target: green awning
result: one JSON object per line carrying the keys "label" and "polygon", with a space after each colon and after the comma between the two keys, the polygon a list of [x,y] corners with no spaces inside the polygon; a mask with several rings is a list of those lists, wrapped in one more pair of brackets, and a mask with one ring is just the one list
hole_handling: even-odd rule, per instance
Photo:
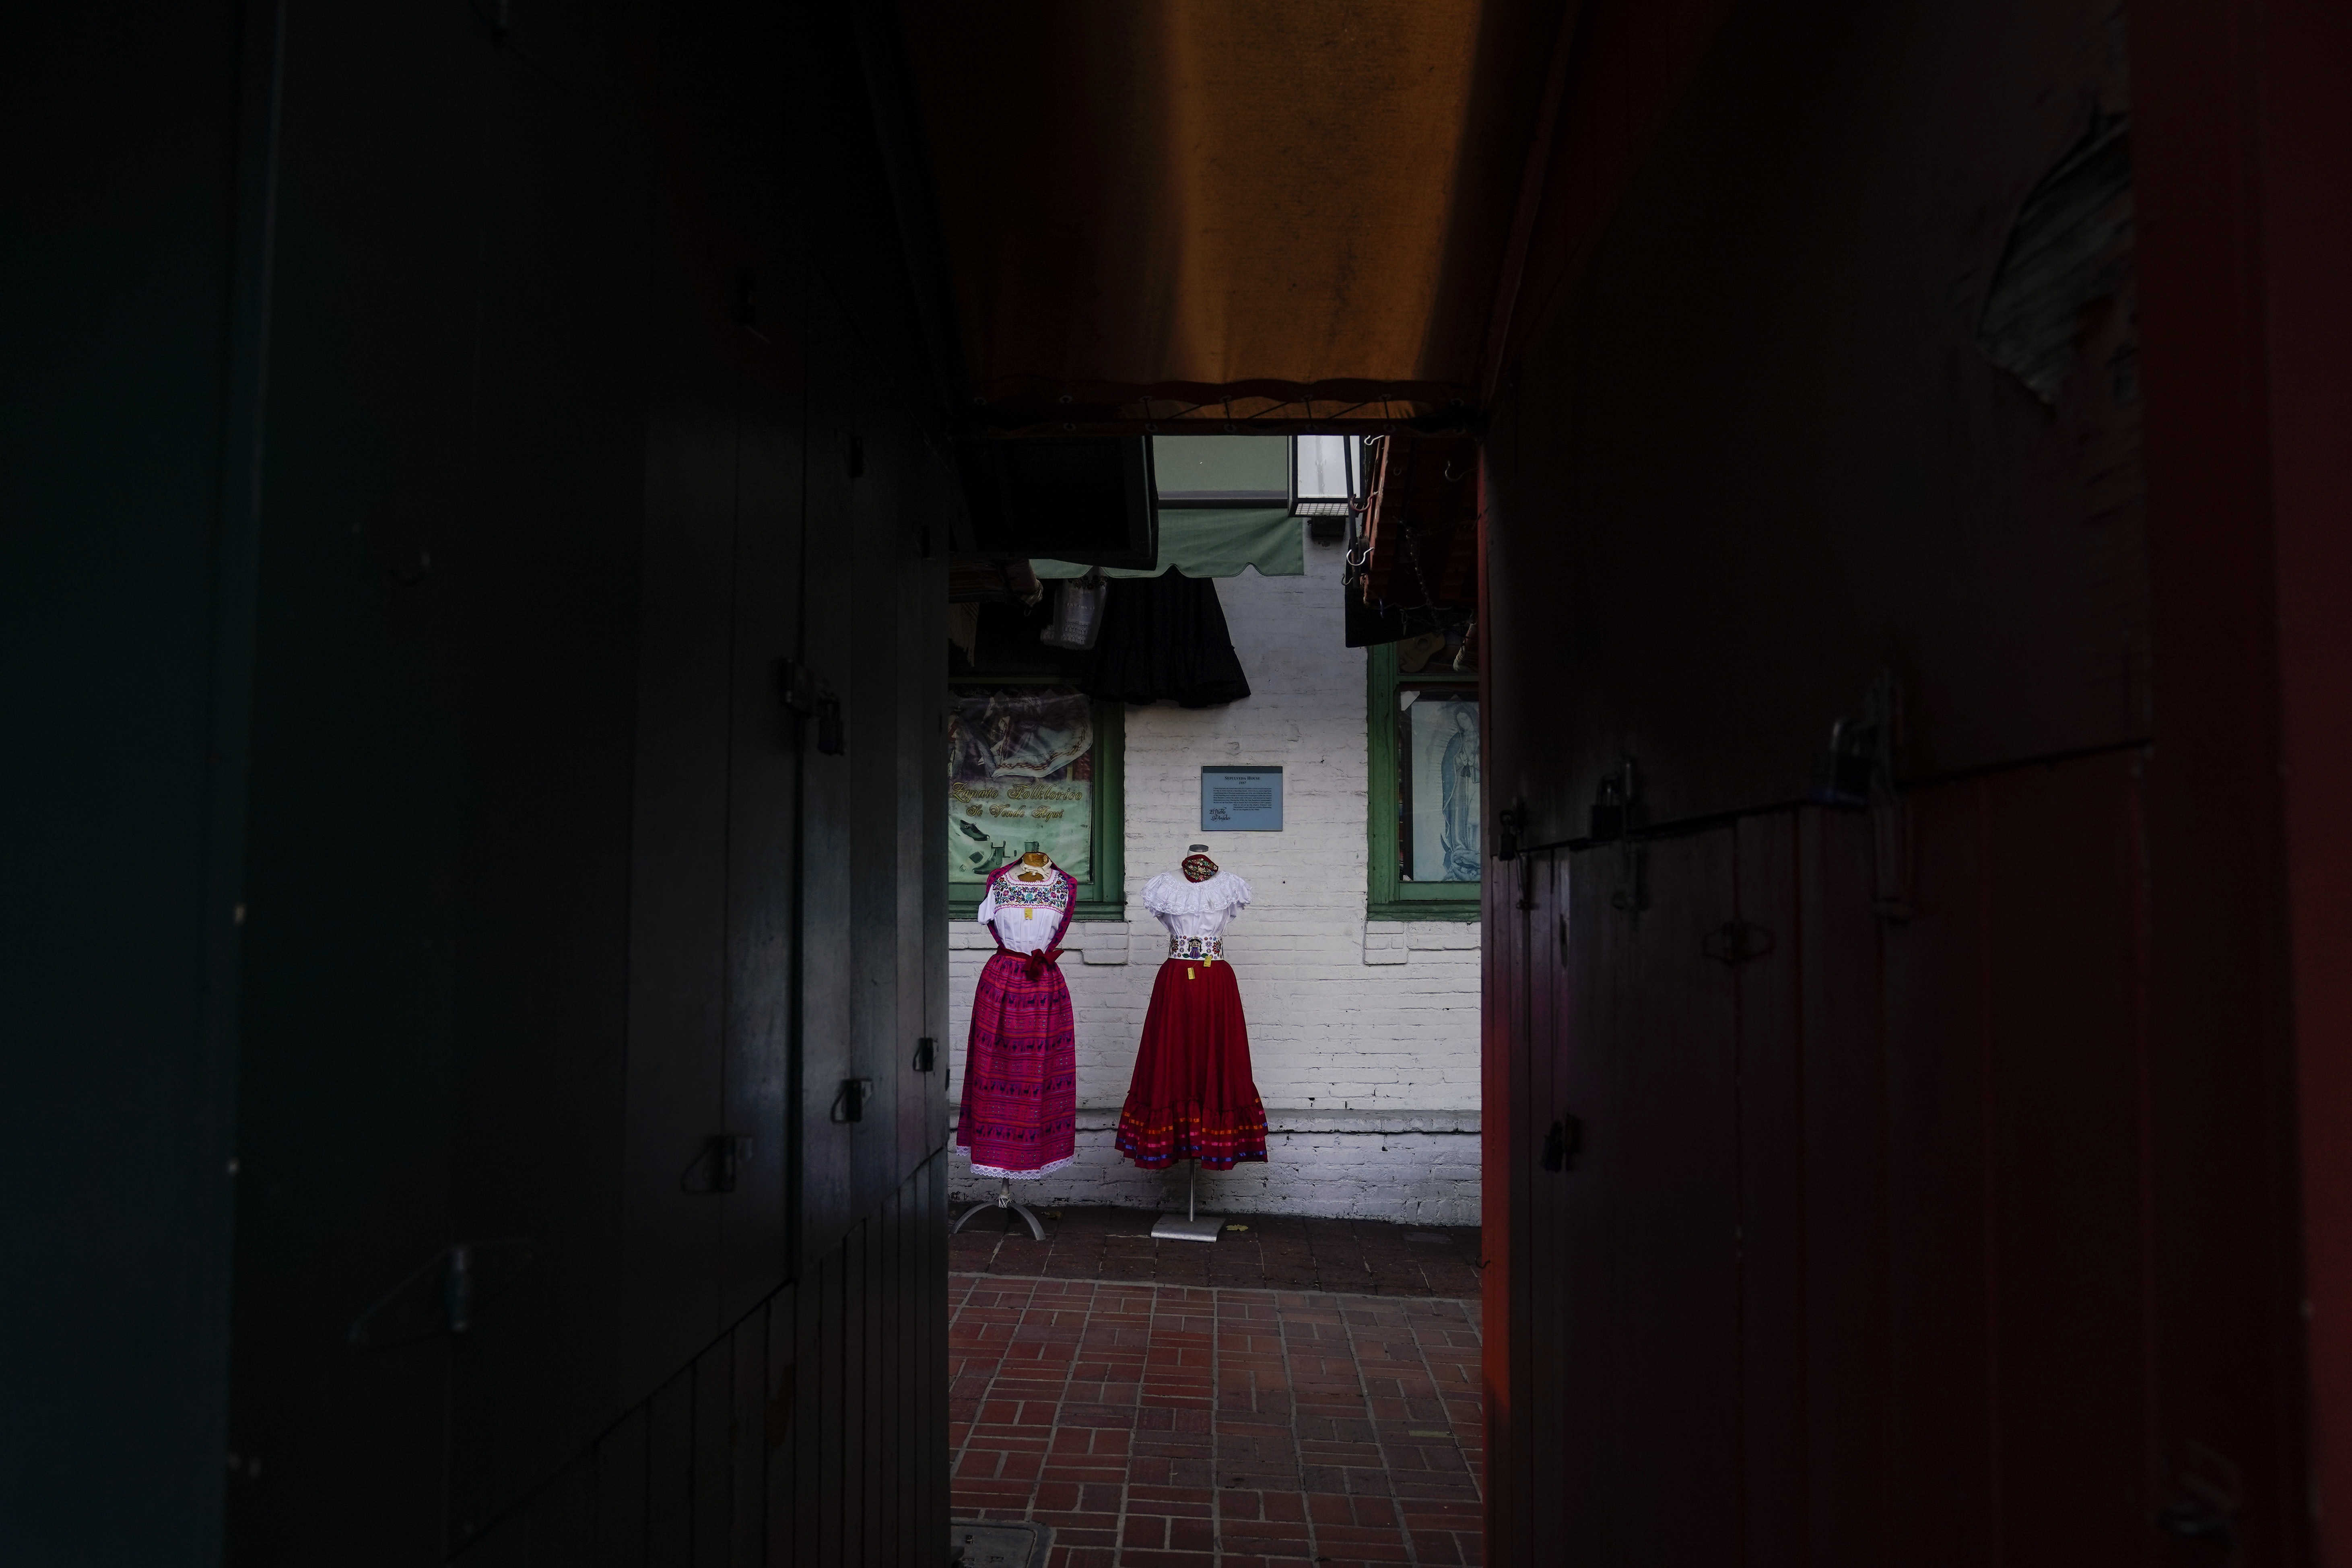
{"label": "green awning", "polygon": [[1152,437],[1152,453],[1158,493],[1162,505],[1178,507],[1213,503],[1288,501],[1290,439],[1283,437]]}
{"label": "green awning", "polygon": [[[1222,578],[1238,575],[1245,566],[1255,566],[1262,576],[1305,575],[1301,521],[1284,506],[1265,508],[1161,509],[1159,514],[1160,551],[1156,566],[1151,570],[1105,569],[1105,577],[1135,578],[1159,575],[1173,566],[1191,578]],[[1065,579],[1081,577],[1090,569],[1083,564],[1035,558],[1030,563],[1040,579]]]}

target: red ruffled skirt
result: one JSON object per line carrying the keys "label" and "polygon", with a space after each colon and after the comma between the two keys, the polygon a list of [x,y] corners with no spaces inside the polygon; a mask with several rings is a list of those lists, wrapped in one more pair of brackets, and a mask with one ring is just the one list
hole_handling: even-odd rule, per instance
{"label": "red ruffled skirt", "polygon": [[969,1151],[977,1176],[1039,1176],[1069,1163],[1075,1152],[1075,1021],[1065,978],[1051,962],[1040,963],[1032,976],[1030,960],[1001,950],[984,965],[974,997],[956,1138],[957,1146]]}
{"label": "red ruffled skirt", "polygon": [[1189,1157],[1212,1169],[1229,1169],[1238,1163],[1266,1160],[1266,1125],[1264,1109],[1252,1078],[1245,1022],[1238,988],[1229,963],[1171,958],[1158,972],[1131,1082],[1116,1136],[1116,1148],[1143,1169],[1160,1169]]}

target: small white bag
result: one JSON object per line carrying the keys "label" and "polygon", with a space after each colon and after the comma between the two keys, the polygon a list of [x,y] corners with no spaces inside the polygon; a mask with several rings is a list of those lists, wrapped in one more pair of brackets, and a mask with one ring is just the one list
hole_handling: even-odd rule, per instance
{"label": "small white bag", "polygon": [[1058,583],[1054,614],[1039,639],[1046,646],[1071,650],[1091,650],[1099,632],[1107,595],[1107,585],[1099,570],[1090,570],[1083,578],[1062,580]]}

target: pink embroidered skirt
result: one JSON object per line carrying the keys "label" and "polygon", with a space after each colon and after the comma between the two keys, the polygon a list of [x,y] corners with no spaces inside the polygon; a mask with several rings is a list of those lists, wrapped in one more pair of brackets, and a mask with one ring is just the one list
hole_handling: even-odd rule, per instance
{"label": "pink embroidered skirt", "polygon": [[1134,1074],[1117,1131],[1116,1147],[1141,1168],[1159,1169],[1187,1157],[1213,1169],[1230,1169],[1237,1163],[1266,1160],[1266,1121],[1253,1079],[1244,1011],[1232,968],[1226,963],[1170,958],[1158,972],[1138,1052]]}
{"label": "pink embroidered skirt", "polygon": [[1053,963],[1044,963],[1034,977],[1028,973],[1032,961],[1001,950],[985,965],[975,992],[961,1093],[956,1145],[970,1152],[975,1175],[1035,1177],[1068,1164],[1074,1154],[1076,1110],[1074,1018],[1066,983]]}

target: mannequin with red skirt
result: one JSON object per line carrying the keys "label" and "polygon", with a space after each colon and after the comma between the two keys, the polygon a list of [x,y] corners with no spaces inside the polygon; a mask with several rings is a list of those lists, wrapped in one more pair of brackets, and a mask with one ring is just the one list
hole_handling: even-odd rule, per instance
{"label": "mannequin with red skirt", "polygon": [[1116,1148],[1141,1168],[1157,1170],[1187,1157],[1218,1171],[1266,1159],[1266,1122],[1252,1075],[1245,1021],[1237,984],[1223,953],[1223,931],[1252,899],[1244,879],[1219,869],[1205,853],[1192,853],[1182,861],[1182,875],[1161,873],[1146,883],[1140,900],[1170,932],[1170,954],[1156,976],[1128,1097],[1117,1129]]}

